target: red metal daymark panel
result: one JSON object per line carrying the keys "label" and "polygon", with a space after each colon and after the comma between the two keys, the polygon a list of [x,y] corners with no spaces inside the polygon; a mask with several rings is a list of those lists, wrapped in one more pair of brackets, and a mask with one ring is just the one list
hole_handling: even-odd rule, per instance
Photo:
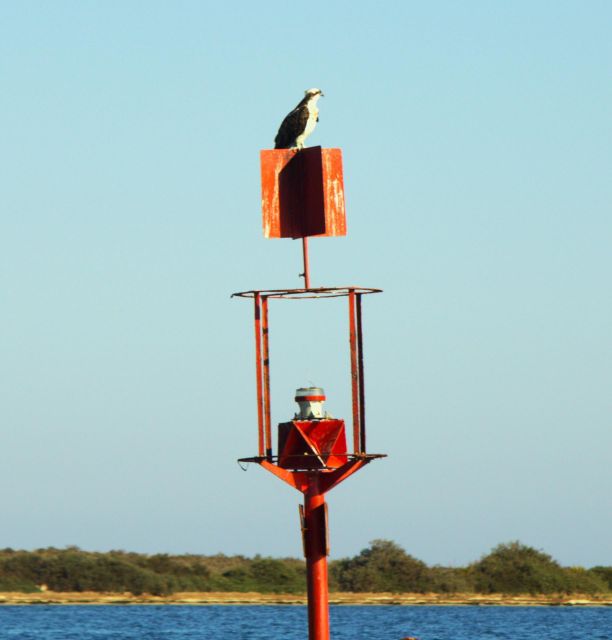
{"label": "red metal daymark panel", "polygon": [[268,238],[322,236],[335,236],[346,235],[346,221],[341,149],[323,149],[319,147],[310,147],[300,151],[288,149],[274,150],[264,150],[260,152],[262,192],[262,211],[264,236]]}
{"label": "red metal daymark panel", "polygon": [[308,438],[314,445],[317,451],[321,456],[327,468],[338,468],[347,462],[346,447],[345,425],[343,420],[339,419],[323,419],[325,420],[305,421],[294,421],[294,423]]}
{"label": "red metal daymark panel", "polygon": [[339,419],[325,419],[321,420],[296,420],[278,425],[278,465],[283,468],[294,469],[331,469],[338,468],[347,463],[345,427],[344,421]]}
{"label": "red metal daymark panel", "polygon": [[324,207],[325,213],[326,231],[324,235],[329,236],[343,236],[347,234],[346,223],[345,204],[342,159],[341,149],[323,149],[322,158]]}
{"label": "red metal daymark panel", "polygon": [[295,422],[293,422],[279,424],[279,449],[278,466],[289,469],[319,469],[324,468],[325,464],[316,447],[303,432],[295,428]]}

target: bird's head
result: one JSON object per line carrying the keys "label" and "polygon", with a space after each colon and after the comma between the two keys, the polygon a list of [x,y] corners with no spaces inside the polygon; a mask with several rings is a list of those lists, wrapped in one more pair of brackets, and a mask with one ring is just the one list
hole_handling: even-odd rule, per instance
{"label": "bird's head", "polygon": [[324,95],[320,89],[316,88],[312,88],[305,91],[305,93],[306,97],[310,98],[315,96],[324,97]]}

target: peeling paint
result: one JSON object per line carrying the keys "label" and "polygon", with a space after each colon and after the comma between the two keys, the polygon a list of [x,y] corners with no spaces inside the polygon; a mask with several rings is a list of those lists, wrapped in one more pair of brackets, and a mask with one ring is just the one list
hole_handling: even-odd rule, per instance
{"label": "peeling paint", "polygon": [[343,180],[342,154],[340,149],[323,149],[319,147],[311,147],[298,152],[294,150],[261,150],[260,155],[262,190],[262,211],[263,231],[266,238],[321,236],[339,236],[346,235],[346,219]]}

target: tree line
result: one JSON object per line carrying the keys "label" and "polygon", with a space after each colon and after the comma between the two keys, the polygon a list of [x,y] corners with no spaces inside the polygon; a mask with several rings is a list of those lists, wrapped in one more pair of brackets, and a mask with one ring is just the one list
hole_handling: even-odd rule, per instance
{"label": "tree line", "polygon": [[[0,591],[34,592],[46,589],[57,591],[84,591],[163,595],[179,592],[229,591],[271,593],[303,593],[306,589],[305,563],[294,558],[227,556],[220,554],[213,556],[156,554],[150,555],[122,551],[88,552],[73,546],[63,549],[49,548],[30,551],[7,549],[0,550]],[[501,544],[477,561],[465,567],[430,566],[408,554],[396,543],[386,540],[375,540],[355,557],[330,561],[330,590],[349,592],[437,593],[572,594],[604,594],[612,592],[612,566],[600,566],[587,569],[579,567],[563,567],[548,554],[517,542]]]}

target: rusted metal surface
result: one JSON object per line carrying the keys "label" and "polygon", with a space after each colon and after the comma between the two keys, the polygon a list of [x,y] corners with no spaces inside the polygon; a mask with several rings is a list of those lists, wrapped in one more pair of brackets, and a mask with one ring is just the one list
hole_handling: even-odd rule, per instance
{"label": "rusted metal surface", "polygon": [[327,556],[329,551],[328,546],[328,533],[327,512],[324,493],[320,491],[317,480],[315,476],[304,496],[304,510],[305,532],[304,540],[307,574],[309,640],[329,640],[329,608]]}
{"label": "rusted metal surface", "polygon": [[254,295],[254,327],[255,331],[256,371],[257,403],[258,431],[258,447],[259,455],[263,457],[264,451],[264,413],[263,409],[264,405],[263,393],[262,372],[261,325],[261,295],[258,293]]}
{"label": "rusted metal surface", "polygon": [[[232,296],[254,299],[254,319],[257,392],[258,456],[238,461],[256,463],[304,495],[304,504],[300,508],[300,522],[307,568],[309,640],[329,640],[328,572],[327,561],[329,550],[327,507],[324,495],[371,461],[384,454],[366,454],[366,436],[362,310],[362,297],[382,290],[355,286],[311,288],[308,240],[310,236],[346,236],[345,201],[341,150],[312,147],[298,151],[290,149],[266,150],[260,152],[261,167],[263,232],[266,238],[302,238],[304,288],[242,291]],[[272,449],[271,416],[269,300],[274,299],[298,300],[344,297],[348,299],[353,451],[348,451],[346,428],[343,420],[327,418],[322,406],[325,396],[322,388],[313,385],[296,390],[296,400],[300,405],[300,413],[295,419],[279,425],[277,456]]]}
{"label": "rusted metal surface", "polygon": [[353,456],[351,460],[328,476],[325,476],[322,484],[325,491],[328,491],[335,487],[345,480],[374,459],[385,457],[385,454],[364,454],[359,456]]}
{"label": "rusted metal surface", "polygon": [[346,219],[341,149],[323,149],[319,147],[309,147],[300,151],[289,149],[261,150],[260,155],[262,191],[262,206],[263,230],[265,238],[300,238],[310,236],[339,236],[346,235]]}
{"label": "rusted metal surface", "polygon": [[270,355],[269,348],[270,332],[268,307],[270,299],[304,299],[338,297],[348,297],[349,307],[349,336],[351,371],[351,385],[353,420],[353,453],[365,453],[365,415],[364,372],[362,350],[362,338],[361,299],[363,295],[379,293],[380,289],[353,286],[346,287],[325,287],[309,289],[254,290],[234,293],[233,297],[253,298],[255,311],[254,317],[257,394],[258,438],[258,456],[267,456],[270,460],[273,455],[271,429]]}
{"label": "rusted metal surface", "polygon": [[347,234],[342,158],[341,149],[323,149],[321,154],[323,183],[323,191],[326,226],[325,236],[343,236]]}
{"label": "rusted metal surface", "polygon": [[278,466],[289,469],[337,469],[347,462],[345,427],[343,420],[335,419],[319,419],[315,420],[295,420],[278,425]]}
{"label": "rusted metal surface", "polygon": [[303,259],[303,264],[304,272],[301,274],[304,278],[304,284],[306,289],[310,289],[310,269],[309,265],[308,244],[308,237],[302,237]]}
{"label": "rusted metal surface", "polygon": [[266,456],[249,457],[238,459],[242,463],[253,463],[259,465],[288,484],[295,489],[303,493],[307,490],[310,482],[309,478],[314,474],[318,476],[321,489],[326,492],[332,489],[358,470],[373,460],[386,457],[386,454],[347,454],[348,462],[338,469],[332,470],[297,471],[284,469],[273,462],[277,459],[274,455],[270,461]]}
{"label": "rusted metal surface", "polygon": [[[286,469],[272,462],[265,457],[249,460],[257,463],[288,484],[304,494],[304,505],[300,509],[300,525],[306,563],[308,602],[308,614],[309,640],[329,640],[329,608],[328,575],[329,535],[327,505],[324,494],[342,482],[375,458],[385,457],[379,454],[347,457],[346,463],[336,469],[318,469],[307,471],[298,471]],[[321,458],[313,454],[312,458]]]}
{"label": "rusted metal surface", "polygon": [[360,423],[359,389],[360,383],[358,367],[357,346],[356,314],[355,291],[351,290],[349,293],[349,335],[350,353],[351,375],[352,410],[353,428],[353,448],[355,453],[361,453],[360,438]]}
{"label": "rusted metal surface", "polygon": [[[302,493],[304,497],[303,515],[301,524],[307,568],[309,640],[329,640],[328,571],[327,565],[328,545],[327,507],[324,494],[345,480],[371,461],[384,454],[365,454],[365,409],[362,306],[362,295],[380,293],[380,289],[351,286],[310,288],[306,278],[306,287],[298,289],[257,290],[239,292],[232,295],[254,300],[255,355],[256,359],[258,434],[258,457],[244,458],[240,462],[254,462]],[[348,298],[351,376],[353,451],[348,453],[344,421],[324,418],[291,421],[279,425],[278,456],[273,454],[271,433],[270,346],[269,299],[289,300],[343,297]],[[319,392],[310,398],[313,402],[326,400],[322,389],[311,387]],[[308,269],[305,252],[305,274]]]}
{"label": "rusted metal surface", "polygon": [[365,397],[364,374],[363,345],[362,316],[362,294],[358,293],[356,296],[356,322],[357,342],[359,393],[359,421],[360,425],[359,452],[366,452],[366,447],[365,411]]}
{"label": "rusted metal surface", "polygon": [[252,298],[258,295],[270,298],[303,299],[337,297],[345,297],[349,295],[351,291],[361,294],[370,294],[381,293],[382,289],[364,287],[349,285],[350,286],[330,287],[304,288],[288,289],[264,290],[252,290],[233,293],[231,297],[239,297]]}
{"label": "rusted metal surface", "polygon": [[262,357],[263,371],[263,400],[264,422],[264,437],[266,456],[270,457],[272,453],[271,428],[271,408],[270,385],[270,366],[269,343],[268,303],[268,298],[263,295],[262,302],[262,327],[263,349]]}

